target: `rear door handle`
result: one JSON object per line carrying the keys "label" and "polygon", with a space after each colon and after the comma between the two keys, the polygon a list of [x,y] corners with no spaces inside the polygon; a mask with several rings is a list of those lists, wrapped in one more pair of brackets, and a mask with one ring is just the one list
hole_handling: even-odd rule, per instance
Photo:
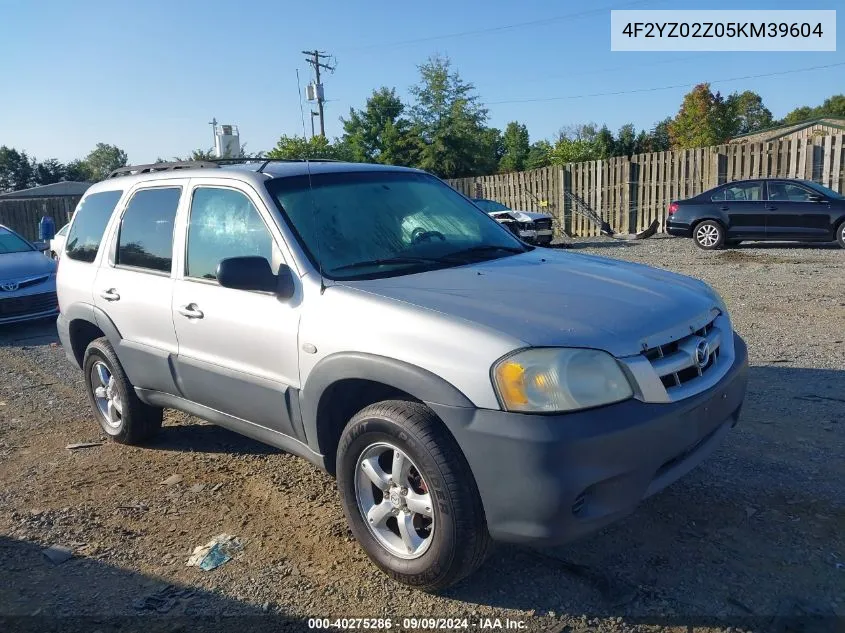
{"label": "rear door handle", "polygon": [[719,209],[722,211],[727,211],[731,208],[728,206],[721,206]]}
{"label": "rear door handle", "polygon": [[777,208],[776,206],[768,205],[764,207],[766,208],[764,209],[769,210],[777,210]]}
{"label": "rear door handle", "polygon": [[120,296],[114,288],[110,288],[102,291],[100,294],[102,298],[108,301],[118,301],[120,298]]}
{"label": "rear door handle", "polygon": [[200,319],[204,317],[204,313],[197,308],[196,304],[192,303],[187,305],[177,308],[177,311],[182,315],[188,318],[193,318]]}

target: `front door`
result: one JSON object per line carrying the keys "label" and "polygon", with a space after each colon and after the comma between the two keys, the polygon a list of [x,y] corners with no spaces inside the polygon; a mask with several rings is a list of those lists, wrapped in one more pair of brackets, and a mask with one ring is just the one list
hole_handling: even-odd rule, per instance
{"label": "front door", "polygon": [[820,195],[816,192],[795,182],[783,181],[769,181],[767,186],[768,190],[767,217],[767,238],[775,240],[799,240],[830,239],[829,205],[819,201]]}
{"label": "front door", "polygon": [[273,225],[257,210],[264,205],[251,190],[205,184],[193,180],[182,261],[175,282],[172,307],[178,345],[175,369],[179,386],[185,397],[199,404],[290,436],[296,436],[291,423],[293,407],[297,406],[289,390],[299,388],[297,336],[300,311],[294,300],[283,300],[269,293],[221,288],[216,279],[217,264],[224,258],[240,256],[261,256],[267,259],[274,271],[285,261],[269,227]]}
{"label": "front door", "polygon": [[171,311],[171,298],[174,281],[171,274],[174,226],[181,195],[187,180],[177,181],[157,181],[153,187],[140,188],[130,193],[128,202],[108,241],[108,251],[104,253],[94,283],[94,302],[113,322],[121,336],[117,352],[124,369],[134,386],[174,394],[178,393],[170,371],[170,360],[177,352],[177,342]]}
{"label": "front door", "polygon": [[712,198],[713,203],[719,211],[723,212],[728,219],[727,234],[727,239],[765,239],[766,223],[766,204],[763,193],[763,186],[761,181],[748,181],[728,185],[719,190]]}

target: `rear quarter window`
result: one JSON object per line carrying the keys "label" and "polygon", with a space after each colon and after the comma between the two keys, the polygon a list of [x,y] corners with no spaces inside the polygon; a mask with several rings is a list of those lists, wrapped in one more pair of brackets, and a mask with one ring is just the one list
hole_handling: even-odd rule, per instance
{"label": "rear quarter window", "polygon": [[122,195],[122,190],[114,190],[90,194],[85,197],[76,211],[75,216],[68,233],[64,255],[71,259],[89,263],[94,261],[111,215]]}

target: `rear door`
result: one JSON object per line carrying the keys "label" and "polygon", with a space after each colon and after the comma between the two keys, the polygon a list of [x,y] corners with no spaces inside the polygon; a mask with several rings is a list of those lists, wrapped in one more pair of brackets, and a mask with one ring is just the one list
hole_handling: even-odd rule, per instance
{"label": "rear door", "polygon": [[718,190],[711,198],[711,202],[722,215],[728,219],[727,234],[727,239],[766,239],[766,219],[767,211],[763,185],[762,181],[744,181],[727,185]]}
{"label": "rear door", "polygon": [[[817,200],[821,197],[819,193],[793,181],[769,181],[767,185],[768,193],[766,230],[768,239],[779,240],[812,240],[817,239],[830,240],[830,231],[829,204]],[[815,201],[810,198],[815,197]]]}
{"label": "rear door", "polygon": [[130,191],[118,222],[113,224],[105,252],[94,285],[94,304],[107,314],[121,334],[119,357],[130,380],[136,387],[178,394],[170,369],[170,360],[177,354],[177,342],[171,312],[171,299],[173,290],[172,257],[175,218],[187,180],[168,180],[145,183]]}

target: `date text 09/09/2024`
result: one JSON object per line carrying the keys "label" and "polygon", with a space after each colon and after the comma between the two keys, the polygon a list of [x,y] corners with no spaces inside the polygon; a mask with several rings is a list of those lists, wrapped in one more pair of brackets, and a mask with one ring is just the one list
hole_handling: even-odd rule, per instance
{"label": "date text 09/09/2024", "polygon": [[343,630],[411,630],[523,630],[528,626],[524,620],[505,618],[437,618],[432,617],[412,618],[310,618],[307,625],[310,629]]}

